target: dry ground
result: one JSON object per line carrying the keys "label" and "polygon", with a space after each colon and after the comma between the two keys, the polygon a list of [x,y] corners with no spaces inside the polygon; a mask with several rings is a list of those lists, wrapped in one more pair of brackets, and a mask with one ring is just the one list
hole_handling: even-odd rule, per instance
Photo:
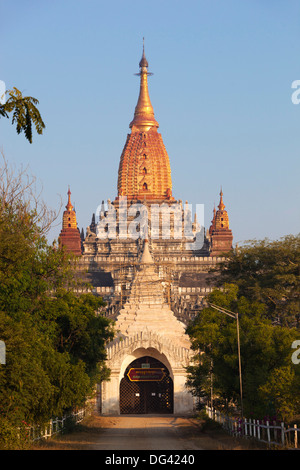
{"label": "dry ground", "polygon": [[92,416],[83,421],[72,433],[58,436],[34,447],[34,449],[45,450],[121,450],[195,450],[249,450],[266,449],[261,443],[257,443],[243,439],[235,439],[218,428],[212,429],[200,429],[203,423],[196,419],[171,415],[165,416],[137,415],[123,416]]}

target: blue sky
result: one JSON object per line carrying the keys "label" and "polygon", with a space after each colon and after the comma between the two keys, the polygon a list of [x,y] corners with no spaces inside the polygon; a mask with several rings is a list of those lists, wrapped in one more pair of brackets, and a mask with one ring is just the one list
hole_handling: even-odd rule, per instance
{"label": "blue sky", "polygon": [[[32,146],[6,119],[0,121],[0,144],[10,164],[28,166],[43,187],[43,198],[50,208],[57,209],[62,198],[65,206],[69,184],[75,204],[79,228],[85,229],[102,200],[114,199],[117,193],[117,176],[119,161],[133,115],[139,92],[138,64],[141,57],[143,36],[150,71],[155,74],[149,78],[150,97],[171,164],[174,196],[193,205],[205,204],[205,227],[210,225],[214,203],[218,204],[221,184],[235,242],[266,237],[273,239],[299,232],[299,206],[300,106],[292,103],[292,82],[300,79],[300,0],[185,0],[119,1],[85,0],[0,0],[1,29],[0,76],[8,89],[16,86],[26,95],[34,96],[40,100],[39,108],[46,125],[43,136],[34,135]],[[57,225],[50,231],[49,240],[57,237],[61,227],[61,212]]]}

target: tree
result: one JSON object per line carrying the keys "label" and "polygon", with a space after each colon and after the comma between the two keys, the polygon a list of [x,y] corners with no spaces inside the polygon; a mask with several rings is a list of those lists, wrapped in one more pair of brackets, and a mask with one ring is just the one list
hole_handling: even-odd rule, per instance
{"label": "tree", "polygon": [[276,241],[271,241],[267,239],[259,241],[251,241],[229,253],[227,259],[217,267],[218,277],[218,286],[220,287],[226,283],[235,283],[239,288],[239,295],[251,300],[263,303],[266,307],[265,315],[275,324],[294,327],[300,327],[300,303],[299,299],[300,285],[300,235],[288,235]]}
{"label": "tree", "polygon": [[268,382],[263,385],[259,389],[259,395],[276,410],[279,412],[279,418],[287,423],[294,418],[299,413],[300,405],[300,374],[299,367],[297,368],[293,367],[292,364],[288,364],[288,365],[276,368],[271,373]]}
{"label": "tree", "polygon": [[0,103],[0,116],[7,118],[9,118],[9,113],[13,113],[12,118],[12,124],[16,124],[16,130],[18,134],[24,131],[25,137],[32,144],[32,125],[34,125],[38,134],[42,134],[45,126],[39,111],[36,106],[40,102],[35,98],[28,96],[23,97],[22,93],[14,86],[13,89],[6,92],[8,99],[4,104]]}
{"label": "tree", "polygon": [[[60,416],[76,406],[81,406],[93,392],[96,383],[108,378],[109,372],[105,364],[105,344],[113,338],[113,324],[100,313],[104,305],[103,300],[87,292],[83,294],[79,292],[78,287],[83,288],[75,275],[76,269],[76,259],[53,245],[49,245],[45,236],[50,227],[49,221],[52,217],[43,204],[40,212],[38,199],[31,196],[33,190],[32,181],[25,178],[22,171],[14,177],[7,167],[1,173],[8,178],[9,184],[0,185],[0,338],[6,344],[6,365],[0,365],[0,442],[1,440],[1,428],[5,430],[8,422],[13,428],[21,426],[22,420],[30,424],[47,421],[53,416]],[[44,224],[39,224],[44,213],[46,220]]]}
{"label": "tree", "polygon": [[[208,297],[208,302],[239,313],[243,392],[243,402],[245,415],[249,417],[252,413],[257,417],[262,417],[268,414],[283,416],[284,412],[281,401],[271,400],[266,393],[269,381],[273,381],[275,387],[277,383],[273,379],[274,369],[280,369],[289,368],[296,373],[297,365],[293,365],[291,359],[291,346],[294,340],[299,337],[299,332],[295,329],[274,325],[266,316],[266,305],[257,301],[251,301],[240,295],[238,286],[233,284],[225,284],[222,290],[215,289]],[[187,332],[190,336],[192,343],[192,347],[196,352],[195,363],[188,371],[189,376],[188,385],[196,396],[210,396],[210,388],[213,383],[213,394],[217,403],[224,407],[231,403],[235,405],[239,404],[240,396],[236,325],[235,321],[207,306],[198,315],[194,322],[188,327]],[[299,378],[299,373],[293,381],[287,382],[289,387],[286,393],[290,398],[291,409],[300,411],[298,398],[293,395],[293,388]]]}

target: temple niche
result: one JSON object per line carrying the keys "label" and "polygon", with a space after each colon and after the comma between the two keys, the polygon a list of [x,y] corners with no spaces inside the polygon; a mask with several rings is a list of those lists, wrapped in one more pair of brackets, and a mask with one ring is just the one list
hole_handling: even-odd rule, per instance
{"label": "temple niche", "polygon": [[[81,251],[78,261],[78,268],[83,279],[92,284],[94,294],[102,297],[107,303],[105,315],[116,322],[117,337],[107,347],[107,363],[111,371],[111,379],[99,386],[97,408],[102,414],[143,413],[194,413],[194,400],[186,386],[186,367],[193,361],[189,339],[185,332],[186,326],[202,307],[205,296],[213,289],[213,276],[209,271],[227,255],[232,248],[232,235],[221,189],[218,211],[214,210],[214,215],[210,228],[206,231],[193,214],[187,202],[175,199],[172,184],[170,161],[155,117],[148,90],[148,64],[144,50],[140,64],[140,90],[136,107],[120,160],[117,185],[117,195],[114,200],[103,201],[99,214],[93,214],[91,223],[81,237]],[[62,241],[67,238],[63,234]]]}

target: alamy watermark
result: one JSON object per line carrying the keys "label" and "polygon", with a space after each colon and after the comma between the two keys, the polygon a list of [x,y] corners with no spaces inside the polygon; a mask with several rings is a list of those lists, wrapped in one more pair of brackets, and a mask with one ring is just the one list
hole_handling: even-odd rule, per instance
{"label": "alamy watermark", "polygon": [[96,234],[99,239],[131,239],[135,240],[139,238],[144,239],[180,239],[184,238],[187,243],[187,249],[198,250],[202,248],[204,243],[204,204],[196,204],[196,208],[194,222],[192,215],[192,204],[183,204],[180,202],[156,204],[143,204],[139,202],[128,205],[126,196],[120,198],[118,211],[110,201],[104,207],[103,204],[98,206],[95,214],[99,219],[96,229]]}
{"label": "alamy watermark", "polygon": [[300,80],[294,80],[291,85],[291,88],[296,89],[292,94],[291,97],[292,103],[296,105],[300,103]]}
{"label": "alamy watermark", "polygon": [[6,86],[4,81],[0,80],[0,104],[5,104],[6,100]]}
{"label": "alamy watermark", "polygon": [[4,341],[0,341],[0,364],[6,364],[6,348],[5,343]]}
{"label": "alamy watermark", "polygon": [[[292,344],[292,348],[297,350],[292,354],[292,360],[293,364],[299,364],[300,362],[300,340],[294,340]],[[297,348],[299,349],[296,349]]]}

